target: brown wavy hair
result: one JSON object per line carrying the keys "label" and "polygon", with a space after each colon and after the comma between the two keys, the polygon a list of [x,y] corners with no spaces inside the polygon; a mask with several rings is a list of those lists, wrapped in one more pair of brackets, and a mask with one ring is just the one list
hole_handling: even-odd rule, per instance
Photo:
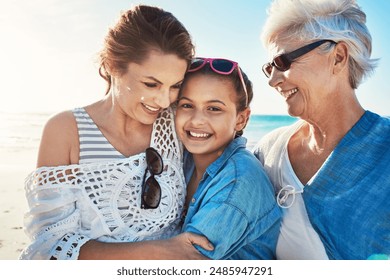
{"label": "brown wavy hair", "polygon": [[111,28],[106,36],[103,50],[99,53],[100,63],[99,72],[100,76],[106,80],[108,84],[106,94],[111,90],[111,75],[118,75],[120,76],[126,73],[128,64],[132,62],[139,64],[145,60],[151,50],[158,50],[167,54],[174,54],[187,61],[189,66],[194,54],[194,46],[190,34],[183,25],[176,17],[160,8],[151,6],[142,5],[138,5],[133,8],[123,13],[115,26]]}

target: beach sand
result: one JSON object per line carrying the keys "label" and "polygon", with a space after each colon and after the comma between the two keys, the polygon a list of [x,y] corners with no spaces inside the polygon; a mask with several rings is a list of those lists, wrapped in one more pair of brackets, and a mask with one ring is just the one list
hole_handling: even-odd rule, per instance
{"label": "beach sand", "polygon": [[25,235],[23,228],[23,216],[27,209],[27,202],[25,198],[24,187],[24,179],[35,167],[37,152],[35,148],[7,150],[0,148],[0,152],[2,160],[0,164],[0,176],[1,180],[0,189],[0,224],[1,228],[0,233],[0,260],[17,260],[22,250],[29,242],[29,238]]}

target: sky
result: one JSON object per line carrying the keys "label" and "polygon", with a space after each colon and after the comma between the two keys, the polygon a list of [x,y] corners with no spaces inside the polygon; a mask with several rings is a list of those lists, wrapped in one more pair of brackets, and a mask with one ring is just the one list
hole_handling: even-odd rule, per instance
{"label": "sky", "polygon": [[[260,40],[261,29],[266,18],[266,10],[271,0],[146,0],[142,1],[104,0],[0,0],[0,63],[0,91],[1,97],[0,112],[33,112],[52,113],[87,105],[96,101],[104,96],[106,85],[98,73],[97,53],[101,50],[108,28],[116,22],[121,12],[137,4],[155,5],[173,13],[185,26],[190,33],[196,46],[196,55],[210,57],[223,57],[237,61],[252,81],[254,85],[254,98],[251,106],[253,114],[286,114],[286,106],[282,97],[267,84],[267,80],[260,68],[269,58]],[[390,115],[390,72],[387,67],[390,63],[390,54],[388,50],[390,41],[390,33],[387,29],[390,25],[390,0],[356,0],[367,14],[367,24],[373,38],[373,49],[372,58],[380,58],[379,65],[374,74],[366,80],[356,91],[358,98],[365,109],[371,110],[383,115]]]}

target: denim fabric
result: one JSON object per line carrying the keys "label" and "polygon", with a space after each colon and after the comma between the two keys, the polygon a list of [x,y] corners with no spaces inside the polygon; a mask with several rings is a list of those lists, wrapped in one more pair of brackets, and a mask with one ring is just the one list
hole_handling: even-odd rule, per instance
{"label": "denim fabric", "polygon": [[[193,197],[184,222],[183,231],[193,232],[206,236],[214,246],[216,250],[210,251],[197,247],[200,252],[206,256],[213,259],[274,259],[276,243],[278,238],[281,214],[274,197],[272,186],[260,163],[245,147],[246,141],[245,137],[238,137],[230,143],[221,156],[208,167]],[[187,153],[185,164],[185,175],[188,183],[194,168],[191,156]]]}
{"label": "denim fabric", "polygon": [[330,259],[366,259],[375,254],[383,254],[390,255],[390,119],[381,117],[371,112],[367,111],[341,141],[324,164],[314,180],[306,185],[303,196],[308,214],[314,228],[318,232]]}

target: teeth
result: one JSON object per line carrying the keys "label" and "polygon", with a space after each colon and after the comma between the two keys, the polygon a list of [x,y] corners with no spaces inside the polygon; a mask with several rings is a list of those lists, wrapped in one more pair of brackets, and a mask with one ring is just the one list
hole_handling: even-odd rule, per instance
{"label": "teeth", "polygon": [[281,92],[282,95],[287,99],[297,92],[299,90],[296,88],[293,89],[285,92]]}
{"label": "teeth", "polygon": [[159,108],[155,108],[145,104],[143,104],[147,109],[151,111],[156,112],[160,110]]}
{"label": "teeth", "polygon": [[204,133],[197,133],[190,131],[189,130],[189,134],[194,137],[199,138],[205,138],[209,137],[210,134]]}

